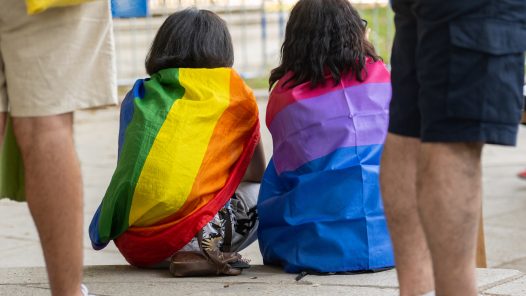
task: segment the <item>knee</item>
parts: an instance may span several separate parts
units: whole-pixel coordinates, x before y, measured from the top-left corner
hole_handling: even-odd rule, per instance
[[[424,143],[421,150],[419,162],[419,169],[420,173],[426,170],[436,171],[438,167],[443,168],[448,168],[447,171],[454,169],[459,172],[462,172],[468,175],[478,175],[480,172],[481,159],[483,143],[475,142],[458,142],[456,143]]]
[[[39,150],[43,148],[55,149],[57,145],[72,143],[73,137],[73,118],[71,113],[58,115],[39,117],[33,117],[13,118],[13,128],[17,142],[23,155],[28,155],[30,152]]]

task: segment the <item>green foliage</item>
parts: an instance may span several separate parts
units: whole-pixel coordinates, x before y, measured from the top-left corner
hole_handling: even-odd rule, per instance
[[[269,88],[268,77],[264,76],[266,77],[257,77],[246,79],[245,80],[246,84],[252,89],[267,89]]]
[[[363,19],[367,20],[370,31],[369,35],[369,39],[373,44],[377,52],[382,58],[386,64],[390,63],[391,50],[395,32],[394,21],[394,14],[389,5],[355,5]],[[268,89],[268,77],[256,77],[244,80],[253,89]]]
[[[369,34],[369,39],[375,47],[377,52],[383,59],[386,64],[390,63],[391,50],[394,37],[395,28],[394,27],[394,15],[389,5],[365,5],[363,6],[357,6],[358,11],[363,19],[367,20],[369,29],[371,30]]]

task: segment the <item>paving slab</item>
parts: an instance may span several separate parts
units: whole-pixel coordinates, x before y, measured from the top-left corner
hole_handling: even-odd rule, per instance
[[[491,217],[486,218],[485,223],[492,226],[498,226],[515,230],[526,231],[526,224],[518,223],[526,214],[526,201],[517,204],[515,210],[507,211],[502,215]],[[526,196],[526,191],[525,194]]]
[[[526,208],[526,201],[525,201],[517,196],[513,196],[507,197],[499,196],[501,197],[485,197],[483,206],[484,212],[484,219],[486,223],[495,222],[495,225],[505,222],[499,220],[503,219],[507,220],[508,213],[518,209]],[[512,225],[520,227],[526,225],[526,223],[522,223],[526,220],[522,217],[518,217],[517,221]],[[526,197],[526,190],[524,194]]]
[[[526,264],[526,256],[508,262],[502,263],[495,267],[495,268],[512,269],[517,269],[515,270],[523,269]]]
[[[514,280],[503,283],[497,286],[490,289],[484,290],[483,295],[494,296],[522,296],[526,295],[526,276],[522,276]]]
[[[526,257],[526,230],[499,226],[494,226],[490,224],[485,224],[486,245],[486,249],[488,256],[488,264],[490,267],[494,267],[522,258]],[[524,270],[525,266],[520,269]]]
[[[94,295],[246,295],[334,295],[356,295],[379,296],[398,295],[398,289],[395,270],[371,274],[341,275],[322,276],[308,275],[299,281],[295,281],[295,275],[282,272],[280,268],[258,265],[254,266],[239,276],[229,277],[173,278],[167,270],[153,270],[139,269],[129,266],[122,265],[118,266],[94,266],[86,267],[84,280]],[[49,294],[45,269],[41,267],[31,268],[7,268],[0,269],[0,295],[44,295]],[[494,269],[479,269],[477,273],[480,291],[484,295],[492,295],[485,292],[492,290],[502,294],[495,295],[517,295],[504,293],[517,291],[526,285],[519,280],[524,278],[522,273],[514,270]]]

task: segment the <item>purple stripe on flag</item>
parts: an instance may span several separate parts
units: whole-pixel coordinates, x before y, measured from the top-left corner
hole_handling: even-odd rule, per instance
[[[308,162],[326,155],[340,148],[347,147],[383,144],[387,132],[388,116],[388,107],[391,96],[391,87],[389,83],[371,83],[337,90],[314,98],[302,100],[290,105],[277,114],[269,128],[274,142],[274,153],[273,157],[278,173],[294,170]]]

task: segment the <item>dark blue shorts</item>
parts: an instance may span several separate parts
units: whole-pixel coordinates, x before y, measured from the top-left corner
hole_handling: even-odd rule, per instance
[[[526,0],[394,0],[392,4],[395,15],[396,34],[392,54],[392,72],[393,98],[391,103],[389,131],[395,134],[419,138],[424,142],[480,142],[515,146],[518,127],[522,114],[524,100],[522,94],[524,78],[524,52],[526,48]]]

